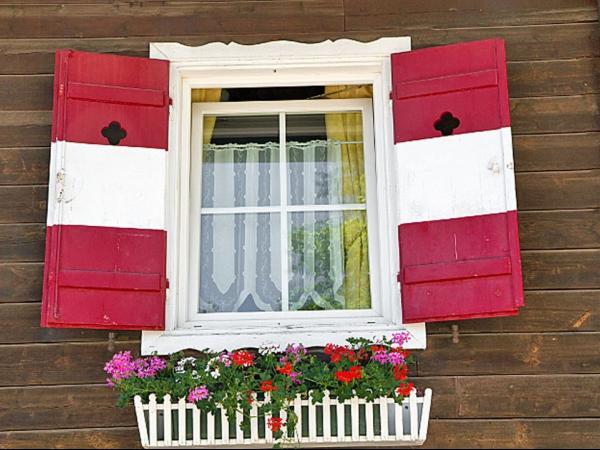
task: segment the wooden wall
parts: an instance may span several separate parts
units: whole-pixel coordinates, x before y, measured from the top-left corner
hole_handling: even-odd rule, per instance
[[[460,324],[460,343],[452,344],[449,322],[428,326],[428,350],[419,354],[414,373],[420,386],[432,386],[435,394],[427,447],[483,448],[496,447],[600,447],[600,69],[600,31],[596,0],[364,0],[160,1],[66,0],[58,1],[25,0],[1,2],[0,19],[0,447],[136,447],[138,443],[132,411],[113,408],[115,396],[103,386],[102,364],[109,356],[106,331],[39,329],[52,95],[53,50],[58,47],[145,56],[150,41],[177,41],[196,45],[217,40],[253,43],[276,39],[311,41],[347,37],[366,41],[382,36],[411,35],[416,48],[500,36],[507,40],[508,64],[527,306],[517,318],[467,321]],[[117,349],[139,349],[138,333],[120,334]]]

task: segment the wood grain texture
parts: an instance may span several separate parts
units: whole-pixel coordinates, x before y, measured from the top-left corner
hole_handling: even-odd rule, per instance
[[[517,193],[517,203],[519,210],[577,209],[600,208],[600,196],[598,192],[600,188],[600,169],[590,169],[588,170],[520,173],[516,175]]]
[[[440,377],[412,378],[419,386],[432,388],[436,399],[432,403],[431,418],[485,418],[489,419],[502,418],[556,418],[583,417],[596,418],[600,416],[600,392],[597,388],[600,382],[600,375],[596,374],[587,375],[519,375],[497,376]]]
[[[11,431],[37,429],[106,427],[116,424],[120,426],[135,426],[136,422],[133,408],[117,408],[115,404],[117,400],[117,395],[105,385],[85,385],[81,386],[59,386],[15,388],[0,388],[0,431]],[[18,409],[12,408],[15,404],[19,405]]]
[[[43,262],[44,258],[45,240],[45,235],[46,227],[42,224],[23,224],[17,225],[5,224],[0,226],[0,263],[5,262]]]
[[[138,3],[126,5],[49,5],[0,7],[0,38],[17,38],[112,37],[170,35],[170,34],[197,35],[217,34],[227,30],[247,33],[292,32],[338,32],[344,30],[343,0],[297,0],[251,3],[240,1],[167,5]]]
[[[427,325],[427,335],[440,334],[451,334],[453,324],[459,325],[459,334],[480,333],[532,333],[555,332],[591,332],[600,330],[600,290],[575,290],[570,291],[558,290],[554,291],[525,291],[525,307],[521,309],[518,316],[456,322],[440,322]]]
[[[346,28],[353,30],[364,30],[403,27],[432,26],[443,24],[444,27],[471,27],[503,25],[512,25],[515,21],[515,15],[518,15],[520,24],[568,23],[592,21],[597,20],[597,8],[593,0],[553,0],[545,2],[534,1],[506,2],[454,0],[440,4],[436,2],[423,3],[417,0],[402,1],[386,0],[372,0],[367,2],[359,0],[345,0]]]
[[[575,133],[513,136],[513,144],[515,163],[516,172],[555,170],[571,170],[594,169],[600,168],[600,133],[593,132],[589,133]]]
[[[584,249],[582,250],[562,250],[526,251],[522,252],[523,273],[525,289],[600,289],[600,249]]]
[[[600,248],[600,209],[588,209],[586,210],[525,211],[519,213],[519,231],[522,250],[566,249],[587,248]]]
[[[0,386],[50,385],[104,383],[105,377],[103,370],[104,364],[113,354],[108,348],[108,338],[104,341],[87,343],[27,344],[0,345]],[[115,352],[129,350],[135,354],[139,354],[140,344],[138,340],[129,342],[117,342],[115,346]],[[15,376],[16,372],[20,376]]]
[[[15,432],[0,432],[0,448],[13,449],[34,449],[57,448],[65,449],[69,448],[76,449],[134,449],[141,448],[137,426],[136,427],[96,428],[42,430]]]
[[[43,263],[14,263],[12,264],[0,264],[0,303],[40,302],[42,293]]]
[[[0,203],[3,207],[0,210],[0,224],[5,223],[45,223],[46,219],[47,197],[47,186],[0,186]]]
[[[0,321],[3,325],[0,329],[0,344],[9,344],[67,342],[93,342],[106,341],[109,333],[105,330],[40,328],[41,303],[0,303]],[[122,331],[115,334],[117,341],[140,340],[140,333],[133,331]]]
[[[49,158],[49,147],[34,147],[32,148],[8,148],[0,149],[0,185],[14,185],[47,184],[48,180]]]
[[[422,448],[479,448],[483,449],[494,448],[571,448],[575,449],[586,448],[597,448],[600,437],[600,419],[520,419],[440,420],[432,419],[429,426],[428,439]]]
[[[598,358],[598,350],[600,343],[600,332],[587,333],[497,334],[472,334],[460,335],[458,344],[452,344],[452,336],[428,336],[428,349],[415,355],[418,376],[500,375],[570,374],[582,373],[595,374],[600,373],[600,358]]]

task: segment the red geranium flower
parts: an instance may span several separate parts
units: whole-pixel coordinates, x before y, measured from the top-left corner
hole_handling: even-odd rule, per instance
[[[276,391],[277,389],[277,387],[273,385],[273,381],[269,380],[265,381],[263,381],[260,386],[260,390],[263,392],[269,392]]]
[[[324,353],[330,356],[331,362],[336,363],[340,362],[344,356],[351,362],[354,362],[356,359],[355,352],[351,349],[345,346],[337,346],[333,344],[327,344],[324,350]]]
[[[267,422],[268,426],[271,430],[273,433],[279,432],[284,424],[283,419],[278,417],[270,417]]]
[[[352,366],[349,370],[345,371],[337,371],[335,375],[338,381],[348,384],[355,379],[359,379],[362,378],[362,366]]]
[[[284,365],[284,366],[277,367],[276,370],[280,373],[286,375],[290,375],[293,370],[292,364],[290,362],[286,362]]]
[[[401,381],[406,379],[407,378],[408,370],[408,366],[404,365],[402,366],[394,366],[394,376],[397,381]]]
[[[397,391],[397,395],[405,397],[406,396],[410,395],[411,390],[412,391],[414,386],[412,382],[407,384],[403,384],[397,388],[396,393]]]
[[[241,350],[231,353],[231,359],[234,365],[246,367],[254,365],[254,355],[247,351]]]

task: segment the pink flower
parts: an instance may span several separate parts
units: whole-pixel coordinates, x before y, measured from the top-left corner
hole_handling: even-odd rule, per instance
[[[188,395],[188,401],[191,403],[195,403],[195,402],[207,399],[210,395],[209,391],[205,385],[202,385],[191,390]]]
[[[154,377],[158,373],[163,370],[167,367],[167,363],[162,359],[153,355],[152,357],[145,359],[139,359],[135,361],[136,369],[136,375],[140,378],[147,378]]]
[[[391,338],[394,347],[402,347],[409,341],[411,337],[409,333],[405,331],[401,332],[392,334],[392,340]]]
[[[130,378],[135,375],[136,365],[135,361],[134,361],[130,351],[120,352],[112,356],[112,359],[105,364],[104,370],[110,377],[106,379],[109,386],[114,386],[114,382]]]

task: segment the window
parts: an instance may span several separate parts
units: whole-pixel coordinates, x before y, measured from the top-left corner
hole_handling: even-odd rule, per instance
[[[293,341],[314,345],[342,341],[349,336],[390,333],[403,328],[398,300],[397,271],[394,182],[389,170],[394,158],[390,150],[389,58],[392,46],[401,51],[408,41],[395,39],[370,47],[356,43],[344,51],[342,43],[318,45],[276,43],[253,46],[209,45],[194,59],[195,49],[169,44],[153,45],[154,56],[171,59],[172,72],[179,73],[172,115],[179,132],[171,134],[170,152],[167,203],[179,207],[166,215],[178,218],[167,225],[169,284],[166,332],[143,332],[143,352],[175,351],[194,341],[217,347]],[[348,87],[367,86],[369,95],[321,95],[336,92],[335,86]],[[415,347],[424,346],[424,325],[409,325]],[[244,54],[242,64],[231,57]],[[336,63],[331,63],[331,51],[337,53]]]
[[[223,321],[291,317],[317,317],[322,310],[343,317],[348,312],[371,311],[373,298],[378,301],[377,289],[370,282],[370,271],[377,268],[377,204],[370,192],[376,193],[372,110],[370,99],[226,103],[195,103],[192,108],[191,215],[189,320],[199,320]]]

